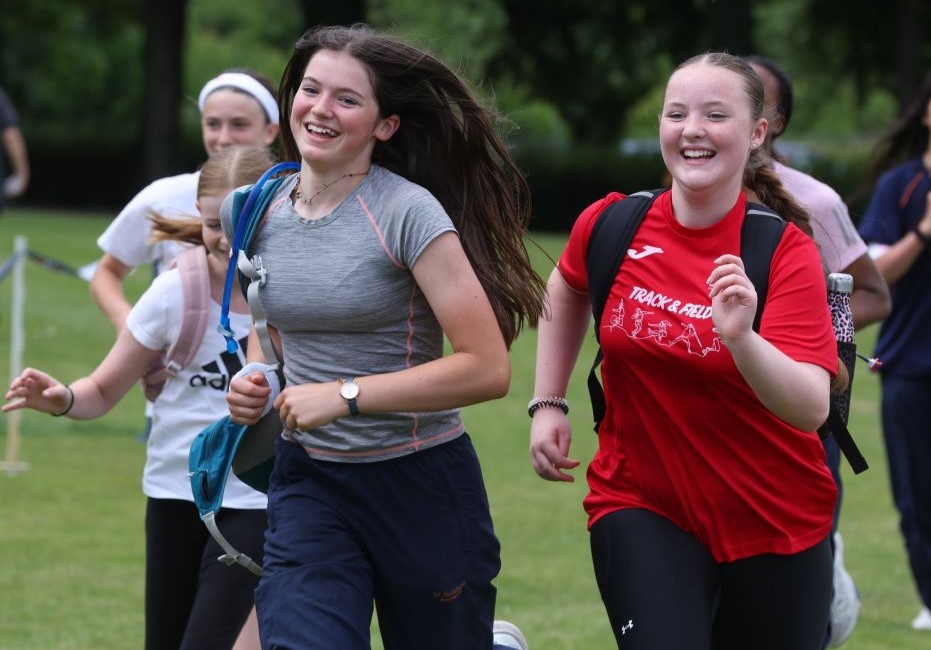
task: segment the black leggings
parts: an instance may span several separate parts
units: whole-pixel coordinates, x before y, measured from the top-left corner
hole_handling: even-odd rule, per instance
[[[595,575],[619,649],[632,650],[821,650],[832,598],[832,557],[828,539],[796,555],[765,554],[719,565],[695,538],[662,516],[645,510],[629,509],[606,515],[592,526],[590,537]]]
[[[253,604],[258,577],[239,565],[228,566],[216,560],[224,552],[209,534],[193,502],[150,498],[147,503],[146,522],[146,619],[145,650],[229,650],[233,645]],[[221,532],[237,550],[248,555],[258,564],[262,565],[266,511],[222,508],[217,516],[217,524]]]

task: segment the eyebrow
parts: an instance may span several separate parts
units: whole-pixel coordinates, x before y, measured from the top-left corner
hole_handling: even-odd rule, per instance
[[[365,97],[364,93],[350,87],[339,87],[335,88],[335,93],[346,93],[354,95],[360,97]],[[302,83],[310,82],[316,85],[322,85],[320,81],[314,77],[308,76],[302,77]]]

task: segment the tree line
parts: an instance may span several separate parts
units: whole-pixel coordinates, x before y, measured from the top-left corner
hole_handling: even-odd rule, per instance
[[[908,98],[931,65],[931,42],[921,31],[931,16],[931,6],[921,0],[895,0],[885,3],[849,0],[839,12],[834,0],[772,0],[750,3],[745,0],[466,0],[441,4],[432,0],[128,0],[44,0],[40,3],[11,3],[5,6],[0,31],[0,81],[19,109],[36,174],[28,198],[39,203],[118,205],[149,179],[194,168],[203,156],[192,99],[203,82],[228,66],[249,66],[277,81],[294,41],[310,25],[363,22],[404,35],[456,64],[510,122],[509,138],[516,145],[550,148],[558,159],[577,148],[614,150],[623,136],[654,136],[662,83],[675,62],[708,48],[771,56],[789,70],[797,85],[797,107],[791,132],[798,137],[823,135],[853,139],[878,132]]]

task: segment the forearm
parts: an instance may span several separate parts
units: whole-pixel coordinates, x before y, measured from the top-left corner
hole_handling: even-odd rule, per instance
[[[880,321],[887,317],[891,310],[891,298],[888,286],[878,268],[868,254],[864,253],[845,268],[843,272],[849,274],[853,279],[853,291],[850,300],[855,330]]]
[[[90,291],[99,309],[111,322],[117,331],[121,330],[126,317],[131,309],[130,303],[126,300],[123,290],[123,281],[128,273],[129,267],[126,267],[108,255],[103,255],[90,282]]]
[[[915,233],[910,231],[899,241],[885,249],[885,251],[874,260],[877,267],[888,286],[892,286],[908,272],[920,254],[924,251],[925,245]]]
[[[126,391],[118,394],[104,391],[91,377],[83,377],[68,385],[74,395],[72,407],[67,413],[67,417],[79,420],[91,420],[102,416],[112,410]]]
[[[880,321],[887,317],[891,309],[891,302],[888,291],[877,291],[869,289],[855,289],[851,295],[851,311],[853,316],[854,328],[858,330]]]
[[[497,354],[477,353],[464,351],[454,352],[438,359],[415,367],[395,372],[355,378],[360,387],[359,408],[364,413],[435,411],[462,407],[502,397],[507,393],[510,382],[510,364],[506,351]]]
[[[739,340],[726,342],[739,371],[764,406],[779,418],[803,431],[814,431],[827,419],[829,405],[830,375],[826,370],[813,364],[794,361],[755,332],[751,331]]]
[[[23,181],[23,185],[27,184],[30,176],[30,168],[26,146],[20,130],[14,127],[6,129],[3,134],[4,145],[9,158],[11,169],[13,173],[21,177]]]
[[[582,344],[590,326],[591,316],[588,296],[574,291],[567,286],[558,270],[554,269],[549,279],[547,289],[547,310],[539,324],[537,346],[534,396],[565,396],[570,378],[579,354]]]

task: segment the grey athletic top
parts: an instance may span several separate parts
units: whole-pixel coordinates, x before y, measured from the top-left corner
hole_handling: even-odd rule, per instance
[[[434,360],[443,354],[444,334],[410,270],[426,247],[440,234],[456,229],[438,201],[427,190],[375,164],[366,177],[330,215],[310,221],[299,217],[289,198],[298,177],[286,180],[273,200],[253,248],[268,271],[268,282],[259,290],[268,321],[281,332],[286,382],[295,385],[392,372]],[[300,443],[313,458],[362,463],[397,457],[455,439],[465,430],[458,409],[434,412],[400,413],[368,413],[343,417],[321,428],[308,431],[284,431],[284,437]]]

